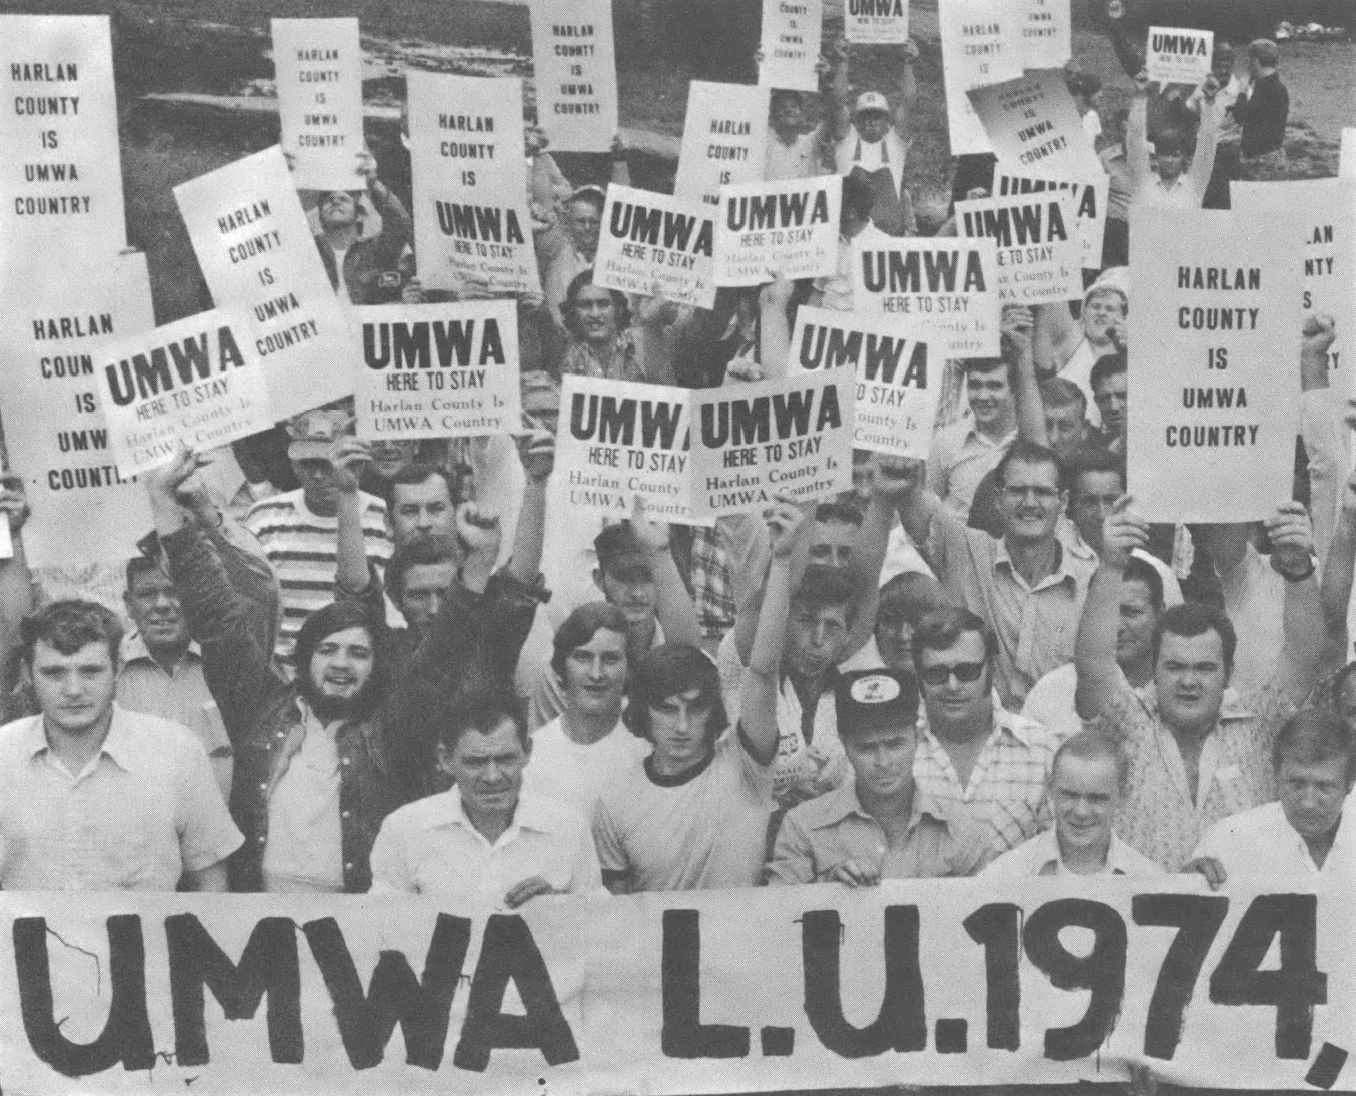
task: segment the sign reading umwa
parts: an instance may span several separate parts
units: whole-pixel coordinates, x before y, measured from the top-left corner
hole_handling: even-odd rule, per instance
[[[642,1091],[661,1094],[897,1085],[1062,1084],[1123,1079],[1127,1063],[1148,1063],[1166,1082],[1283,1089],[1346,1087],[1354,994],[1349,879],[1317,894],[1257,883],[1214,894],[1185,877],[1015,881],[996,894],[980,880],[893,881],[855,891],[836,885],[534,900],[517,912],[443,907],[437,900],[334,895],[82,895],[79,905],[55,895],[6,893],[0,902],[0,1064],[8,1090],[32,1094],[159,1092],[363,1091],[376,1094]]]

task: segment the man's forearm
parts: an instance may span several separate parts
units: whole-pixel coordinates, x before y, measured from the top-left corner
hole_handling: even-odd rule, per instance
[[[1115,657],[1116,643],[1119,626],[1119,603],[1122,569],[1104,562],[1098,567],[1089,585],[1075,641],[1075,663],[1077,676],[1076,711],[1084,719],[1094,719],[1099,715],[1114,691],[1118,669]]]
[[[529,478],[525,484],[522,505],[516,527],[513,552],[509,565],[510,573],[526,586],[535,582],[540,571],[544,540],[544,530],[547,480]]]

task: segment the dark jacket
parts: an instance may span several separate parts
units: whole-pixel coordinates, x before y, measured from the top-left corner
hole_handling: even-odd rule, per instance
[[[343,274],[351,303],[357,305],[399,302],[404,279],[399,268],[399,260],[405,245],[412,242],[412,222],[409,214],[396,196],[385,185],[374,181],[368,192],[374,206],[382,218],[382,230],[376,237],[358,239],[344,254]],[[338,287],[338,271],[334,249],[325,236],[317,235],[315,241],[332,286]]]

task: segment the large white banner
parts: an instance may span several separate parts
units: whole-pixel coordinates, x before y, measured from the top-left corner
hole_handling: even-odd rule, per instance
[[[522,81],[517,78],[487,78],[447,75],[411,70],[407,72],[415,245],[420,281],[429,288],[457,291],[471,284],[493,293],[538,292],[540,288],[529,215],[522,112]]]
[[[357,18],[315,19],[274,19],[270,21],[283,150],[294,157],[294,178],[296,187],[323,190],[365,190],[365,183],[357,171],[359,154],[364,150],[361,50]]]
[[[6,154],[0,166],[0,240],[11,255],[32,248],[35,255],[50,255],[53,245],[81,248],[89,258],[110,256],[126,246],[117,106],[108,16],[0,15],[0,81],[4,81],[0,112],[0,144]]]
[[[0,899],[0,1058],[7,1090],[29,1094],[336,1092],[502,1096],[531,1091],[573,1096],[602,1092],[715,1093],[918,1085],[1067,1084],[1124,1081],[1130,1064],[1145,1064],[1166,1081],[1209,1088],[1350,1088],[1354,985],[1350,886],[1315,894],[1284,887],[1239,885],[1211,895],[1201,879],[1064,878],[1005,882],[1000,895],[980,880],[896,881],[852,891],[838,884],[594,898],[538,897],[519,910],[451,907],[434,899],[347,896],[86,894],[76,903],[55,895],[7,893]]]
[[[674,187],[675,197],[700,200],[709,205],[718,205],[721,186],[760,180],[764,177],[770,94],[769,87],[690,81],[688,87],[688,99]]]
[[[617,88],[613,33],[612,0],[534,0],[530,3],[537,117],[556,150],[606,152],[618,128]]]
[[[263,361],[273,414],[280,420],[351,394],[351,376],[345,366],[349,336],[347,316],[332,288],[280,148],[273,146],[174,188],[174,193],[215,306],[244,318],[251,347]]]

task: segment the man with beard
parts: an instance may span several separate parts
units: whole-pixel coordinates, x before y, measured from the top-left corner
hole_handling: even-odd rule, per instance
[[[387,751],[378,713],[387,688],[388,670],[380,626],[361,605],[330,604],[308,616],[298,631],[294,651],[295,681],[289,682],[273,669],[271,658],[248,628],[245,610],[210,540],[185,516],[176,498],[176,489],[197,469],[199,458],[182,448],[168,464],[145,477],[154,518],[192,634],[202,648],[205,674],[220,708],[237,757],[232,812],[246,839],[244,849],[231,863],[232,888],[241,891],[364,893],[370,884],[369,854],[382,820],[402,799],[388,770]]]
[[[321,193],[317,208],[320,231],[315,240],[331,283],[341,301],[356,305],[369,305],[400,300],[403,279],[399,267],[400,252],[412,241],[412,224],[409,214],[394,193],[376,178],[376,159],[368,151],[358,153],[358,171],[366,179],[367,191],[329,191]],[[368,198],[380,218],[380,232],[365,232],[364,197]]]

